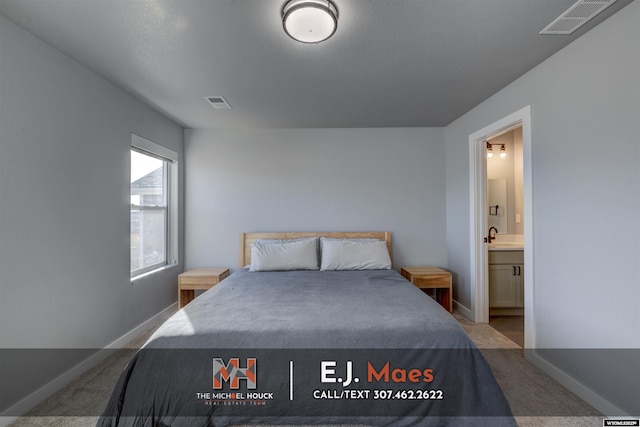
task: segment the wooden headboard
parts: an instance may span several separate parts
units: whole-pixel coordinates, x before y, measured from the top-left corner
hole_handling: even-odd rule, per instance
[[[310,237],[345,238],[373,238],[386,241],[390,259],[392,254],[391,232],[271,232],[267,233],[241,233],[240,238],[240,254],[239,252],[240,268],[245,267],[251,263],[251,244],[260,239],[290,239]]]

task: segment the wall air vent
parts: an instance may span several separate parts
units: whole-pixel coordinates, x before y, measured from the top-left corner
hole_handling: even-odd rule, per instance
[[[617,0],[580,0],[540,32],[540,34],[563,34],[567,35],[572,33],[616,1]]]
[[[232,108],[225,98],[221,96],[208,96],[204,98],[210,103],[210,105],[215,109],[232,109]]]

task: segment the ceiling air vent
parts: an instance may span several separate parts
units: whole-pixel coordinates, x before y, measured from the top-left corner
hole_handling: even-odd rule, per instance
[[[214,109],[230,109],[232,108],[225,98],[221,96],[208,96],[204,98],[211,104]]]
[[[570,34],[572,33],[616,1],[617,0],[580,0],[540,32],[540,34]]]

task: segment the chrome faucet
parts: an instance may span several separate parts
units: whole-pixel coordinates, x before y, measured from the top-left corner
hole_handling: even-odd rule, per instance
[[[497,228],[492,226],[493,227],[490,227],[487,240],[489,244],[490,242],[496,238],[495,234],[499,232],[498,231]],[[493,236],[491,234],[491,230],[494,230],[495,232]]]

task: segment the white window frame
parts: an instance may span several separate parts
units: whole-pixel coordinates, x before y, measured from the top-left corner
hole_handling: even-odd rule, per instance
[[[143,210],[166,210],[165,237],[165,261],[139,269],[130,272],[132,282],[134,280],[167,268],[172,267],[178,264],[178,153],[168,148],[135,134],[131,134],[131,149],[166,162],[165,197],[165,206],[145,206],[131,205],[132,208]]]

